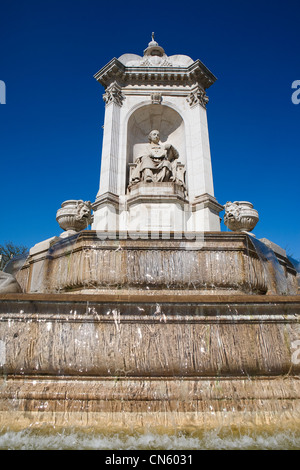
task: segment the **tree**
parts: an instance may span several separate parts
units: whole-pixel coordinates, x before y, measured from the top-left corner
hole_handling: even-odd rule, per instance
[[[15,245],[12,241],[8,241],[4,243],[6,244],[0,245],[0,271],[4,268],[8,261],[17,256],[24,255],[28,253],[28,249],[26,246],[22,245]]]

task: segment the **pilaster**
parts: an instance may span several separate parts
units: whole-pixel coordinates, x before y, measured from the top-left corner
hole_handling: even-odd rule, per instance
[[[197,99],[192,92],[187,99],[190,106],[189,114],[190,132],[190,149],[189,158],[187,162],[187,178],[189,190],[189,195],[190,201],[194,201],[195,198],[206,193],[214,197],[214,192],[212,172],[209,138],[206,107],[207,99],[206,93],[202,92],[202,99]]]
[[[108,192],[114,194],[118,194],[118,168],[119,146],[120,111],[124,97],[123,97],[120,86],[115,82],[108,87],[103,97],[106,104],[105,109],[105,113],[104,130],[102,151],[101,166],[100,187],[97,195],[97,199],[102,195]]]

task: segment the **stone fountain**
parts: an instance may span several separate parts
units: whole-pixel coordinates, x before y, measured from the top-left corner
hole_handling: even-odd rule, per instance
[[[270,429],[297,429],[300,423],[299,404],[299,362],[298,357],[300,301],[296,270],[283,249],[267,239],[258,240],[251,233],[260,218],[250,202],[242,201],[228,202],[223,206],[215,199],[207,121],[207,89],[217,80],[201,61],[182,55],[168,56],[153,38],[142,55],[126,54],[112,60],[94,76],[104,88],[105,118],[99,191],[94,202],[79,200],[64,201],[57,212],[57,220],[63,232],[33,246],[24,265],[16,274],[17,290],[0,293],[0,366],[2,373],[0,396],[0,425],[19,429],[40,425],[118,430],[149,430],[162,431],[211,429],[219,426]],[[220,213],[225,210],[224,223],[231,232],[220,232]]]

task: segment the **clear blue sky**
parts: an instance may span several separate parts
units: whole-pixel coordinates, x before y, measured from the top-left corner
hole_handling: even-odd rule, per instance
[[[103,89],[92,76],[113,58],[127,52],[141,55],[150,40],[152,31],[168,55],[185,54],[201,60],[219,79],[209,90],[208,118],[216,199],[222,204],[230,200],[249,200],[260,213],[260,220],[254,232],[258,238],[265,237],[282,246],[295,258],[300,259],[299,179],[300,106],[292,103],[292,82],[300,79],[299,32],[300,0],[273,1],[257,0],[200,1],[129,2],[86,0],[53,0],[49,2],[38,0],[1,0],[0,37],[1,45],[0,78],[6,83],[7,105],[0,105],[1,202],[2,208],[0,244],[8,240],[29,246],[62,232],[55,219],[57,209],[65,199],[95,200],[99,182],[103,119],[104,115]]]

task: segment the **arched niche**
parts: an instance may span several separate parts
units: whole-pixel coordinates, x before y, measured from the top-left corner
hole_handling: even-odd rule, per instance
[[[157,129],[160,133],[160,138],[163,143],[167,142],[173,145],[179,153],[179,161],[184,164],[186,163],[184,122],[179,113],[169,106],[154,104],[149,104],[136,109],[129,118],[127,128],[127,163],[134,163],[137,157],[143,155],[143,151],[148,142],[148,136],[151,130]]]

